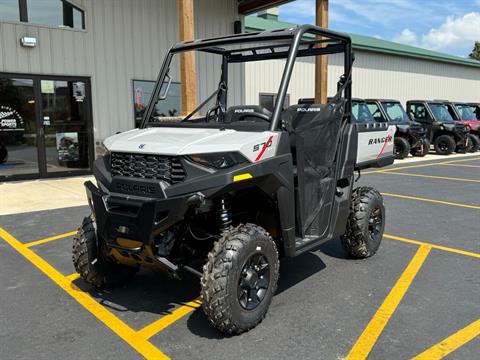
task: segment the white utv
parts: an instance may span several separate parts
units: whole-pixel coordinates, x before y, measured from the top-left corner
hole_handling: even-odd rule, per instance
[[[96,287],[114,286],[131,278],[141,266],[162,268],[176,276],[187,271],[200,277],[203,308],[209,321],[222,332],[236,334],[249,330],[264,318],[277,287],[280,258],[296,256],[332,239],[339,239],[348,254],[354,258],[365,258],[375,254],[381,242],[385,221],[385,211],[382,197],[375,189],[368,187],[353,188],[356,169],[387,166],[393,162],[393,138],[395,127],[377,123],[354,124],[351,117],[352,50],[350,37],[307,24],[296,28],[183,42],[173,46],[167,54],[140,128],[112,136],[104,142],[106,154],[95,161],[93,169],[97,184],[85,183],[92,214],[84,220],[73,242],[73,261],[77,271],[85,281]],[[169,73],[172,57],[187,51],[210,53],[221,58],[218,89],[186,117],[162,118],[155,115],[155,105],[164,99],[171,80]],[[299,104],[282,109],[295,61],[306,56],[322,56],[339,53],[344,55],[344,72],[338,83],[338,93],[326,104]],[[258,105],[231,106],[227,104],[229,64],[271,59],[286,59],[273,113]],[[213,100],[214,104],[202,116],[200,109]]]

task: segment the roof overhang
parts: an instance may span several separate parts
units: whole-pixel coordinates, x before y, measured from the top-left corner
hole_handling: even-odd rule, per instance
[[[238,0],[239,5],[238,6],[238,11],[240,15],[247,15],[263,10],[293,1],[294,0]]]

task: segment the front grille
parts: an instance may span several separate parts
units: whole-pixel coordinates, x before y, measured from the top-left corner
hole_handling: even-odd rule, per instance
[[[139,154],[117,153],[111,153],[111,172],[112,176],[120,176],[137,178],[163,180],[171,184],[182,182],[185,178],[185,172],[180,160],[178,157],[155,155]]]

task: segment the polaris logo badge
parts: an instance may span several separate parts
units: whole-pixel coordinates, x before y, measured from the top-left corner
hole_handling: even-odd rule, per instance
[[[139,144],[138,149],[144,149],[146,145],[147,144]]]
[[[315,107],[317,108],[313,107],[312,107],[310,108],[297,108],[297,112],[320,112],[321,110],[321,108]]]
[[[390,135],[385,136],[387,137],[377,138],[369,139],[368,144],[368,145],[372,145],[388,143],[392,142],[392,136]]]
[[[116,191],[123,193],[130,193],[146,195],[153,195],[157,193],[157,188],[153,185],[134,184],[124,183],[117,182],[115,185],[116,189]]]

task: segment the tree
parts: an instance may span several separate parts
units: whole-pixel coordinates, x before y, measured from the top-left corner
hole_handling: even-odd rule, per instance
[[[480,41],[476,41],[473,49],[469,56],[472,59],[479,60],[480,62]]]

